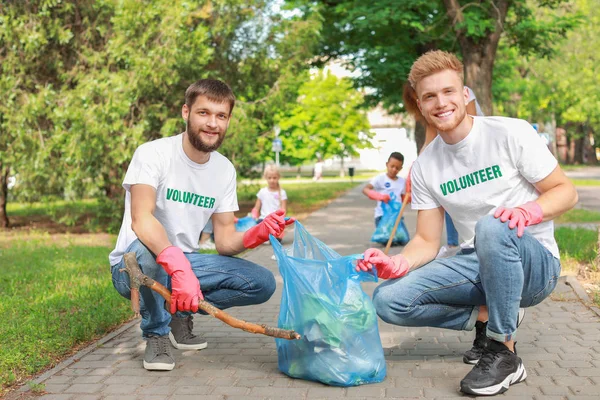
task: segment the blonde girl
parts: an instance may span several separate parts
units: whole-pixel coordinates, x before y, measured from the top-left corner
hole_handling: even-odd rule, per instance
[[[282,189],[279,183],[280,177],[280,173],[275,165],[268,165],[265,169],[263,177],[267,182],[267,187],[261,188],[257,194],[257,199],[254,207],[252,210],[252,216],[260,222],[269,214],[278,210],[279,209],[286,211],[287,205],[287,196],[286,191]]]

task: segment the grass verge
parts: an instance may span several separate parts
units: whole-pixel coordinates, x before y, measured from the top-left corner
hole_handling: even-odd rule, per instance
[[[127,301],[119,296],[112,286],[107,257],[114,244],[114,237],[106,234],[54,234],[65,230],[60,218],[79,218],[96,212],[98,203],[95,199],[71,202],[38,203],[25,205],[12,203],[8,207],[9,215],[20,218],[29,226],[28,221],[37,220],[43,231],[19,229],[0,233],[0,258],[3,262],[0,271],[0,369],[0,398],[12,387],[57,364],[63,359],[91,341],[101,337],[133,316]],[[301,218],[321,207],[358,184],[349,182],[285,184],[289,199],[289,214]],[[253,206],[259,185],[244,185],[239,192],[240,208],[239,216],[245,215]]]
[[[595,230],[580,228],[559,227],[555,231],[555,235],[561,254],[561,263],[563,271],[569,274],[577,275],[586,287],[591,291],[590,296],[596,305],[600,307],[600,272],[594,264],[598,253],[597,243],[598,239],[598,234]]]
[[[54,366],[62,359],[90,341],[101,337],[133,316],[128,303],[115,292],[110,279],[107,255],[112,246],[59,243],[48,240],[48,235],[31,235],[24,241],[0,240],[0,258],[3,262],[0,271],[0,357],[0,398],[10,385],[19,384],[32,375]]]
[[[570,223],[600,223],[600,212],[582,209],[572,209],[565,213],[555,220],[555,223],[559,224]]]
[[[600,180],[596,179],[571,179],[572,183],[576,186],[600,186]]]

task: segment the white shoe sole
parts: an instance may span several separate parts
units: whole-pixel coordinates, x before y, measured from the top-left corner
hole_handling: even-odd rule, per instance
[[[143,364],[143,365],[146,370],[157,370],[168,371],[173,370],[175,365],[174,363],[170,364],[164,363],[147,363],[144,359]]]
[[[469,394],[487,396],[491,396],[503,393],[509,389],[510,385],[518,383],[523,381],[527,378],[527,374],[523,364],[521,362],[517,370],[517,371],[507,376],[504,381],[498,384],[491,386],[483,388],[465,388],[461,387],[460,389],[462,393]]]
[[[177,343],[172,333],[170,331],[169,334],[169,338],[171,343],[176,349],[185,350],[201,350],[206,348],[208,344],[205,342],[193,345],[183,344],[181,344]]]

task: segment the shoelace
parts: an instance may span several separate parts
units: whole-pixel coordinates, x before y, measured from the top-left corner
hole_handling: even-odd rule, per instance
[[[152,337],[152,343],[158,355],[163,354],[169,354],[168,349],[169,344],[166,340],[162,340],[158,337]]]
[[[482,355],[477,365],[478,369],[480,369],[486,372],[490,369],[492,365],[495,361],[500,355],[500,352],[497,352],[493,351],[486,347],[484,350]]]

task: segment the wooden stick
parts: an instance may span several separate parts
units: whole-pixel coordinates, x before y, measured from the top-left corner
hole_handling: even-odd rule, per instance
[[[387,255],[390,249],[392,243],[399,224],[406,206],[408,203],[408,199],[410,199],[410,192],[406,192],[401,208],[394,225],[393,229],[389,238],[386,246],[384,252]]]
[[[143,274],[136,259],[135,253],[130,253],[124,254],[125,264],[126,267],[120,270],[129,274],[130,280],[132,308],[139,316],[139,286],[145,286],[158,293],[164,298],[167,304],[167,310],[170,310],[171,297],[171,293],[166,287],[147,276]],[[200,309],[231,326],[252,333],[257,333],[278,338],[290,340],[300,339],[301,335],[292,330],[286,330],[265,325],[260,325],[244,321],[236,318],[212,305],[204,300],[200,300],[198,305]]]

